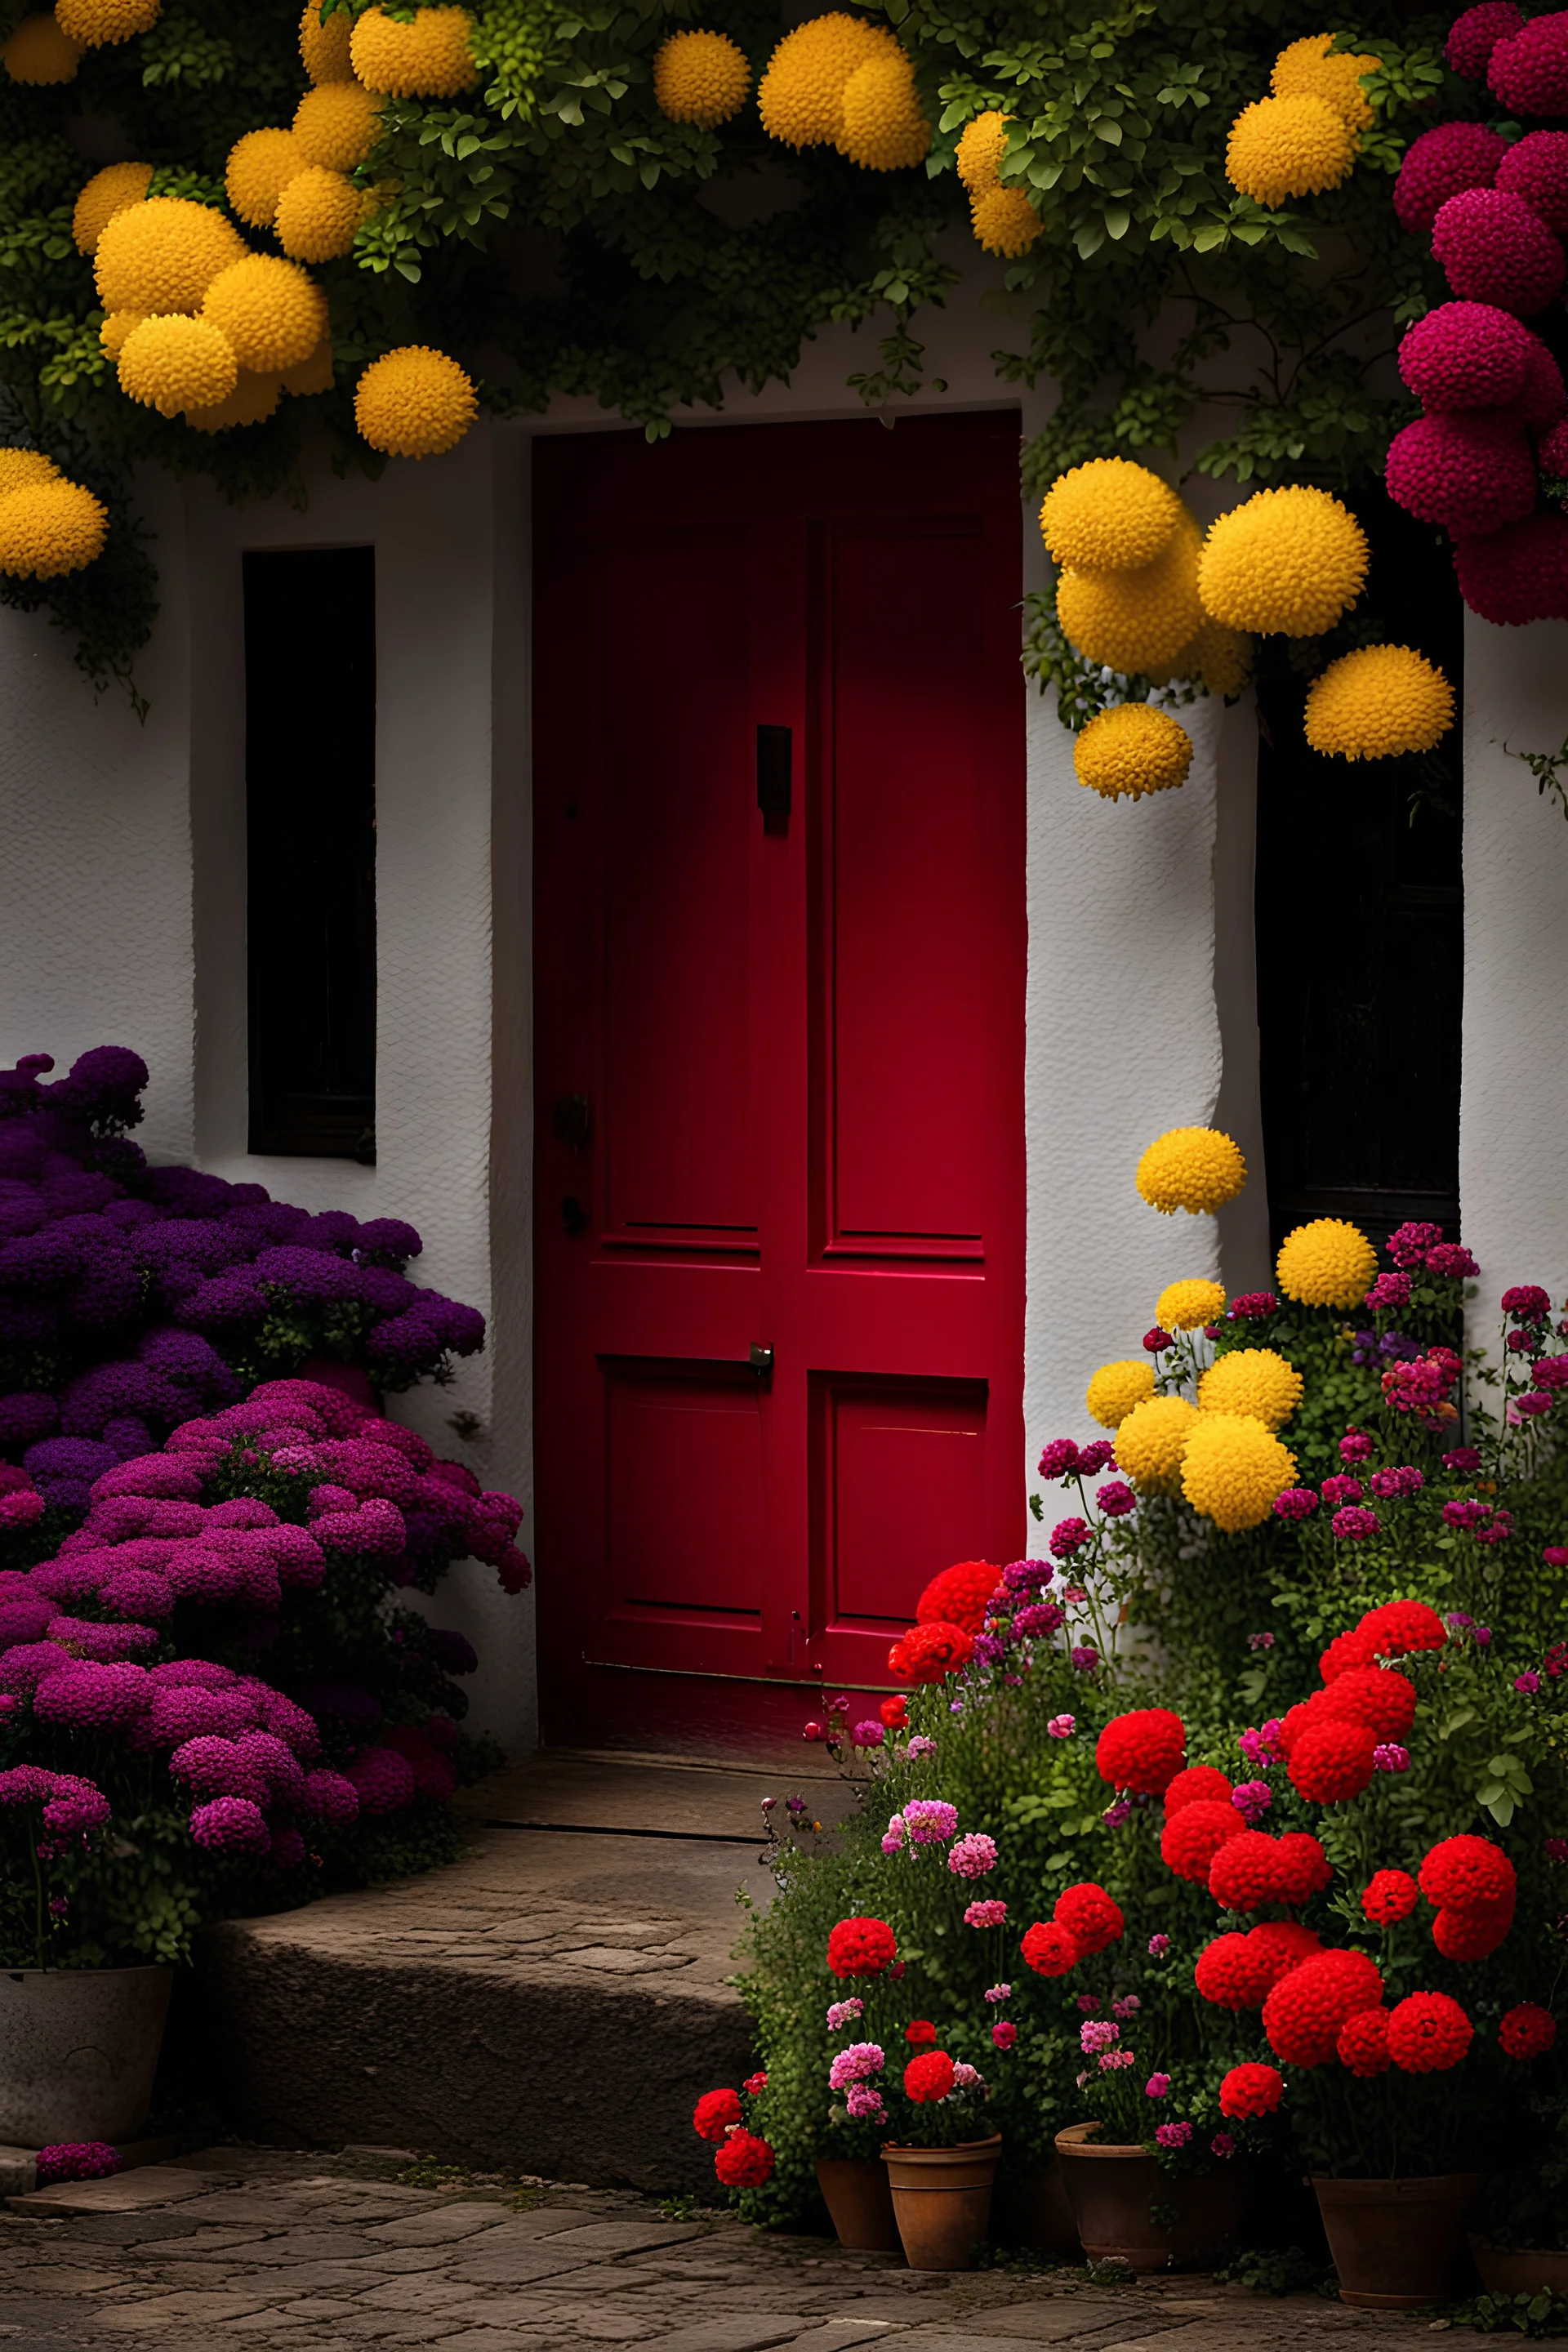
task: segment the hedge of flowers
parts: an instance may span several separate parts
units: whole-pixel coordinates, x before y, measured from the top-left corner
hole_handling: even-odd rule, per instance
[[[1568,1314],[1536,1285],[1504,1292],[1495,1347],[1466,1353],[1460,1318],[1475,1264],[1435,1226],[1405,1225],[1379,1254],[1353,1226],[1324,1219],[1287,1237],[1271,1292],[1231,1299],[1206,1276],[1173,1280],[1140,1349],[1094,1373],[1086,1405],[1104,1434],[1055,1437],[1039,1457],[1040,1558],[959,1564],[933,1580],[889,1659],[892,1696],[839,1699],[807,1729],[859,1783],[857,1813],[835,1843],[808,1836],[797,1801],[765,1806],[780,1899],[751,1923],[745,1985],[762,2063],[743,2126],[757,2147],[737,2191],[756,2218],[797,2216],[811,2201],[817,2158],[1002,2129],[1005,2168],[1038,2170],[1065,2125],[1091,2118],[1179,2172],[1252,2158],[1278,2168],[1282,2212],[1301,2173],[1489,2171],[1496,2242],[1568,2242],[1568,2087],[1556,2028],[1568,1935],[1568,1653],[1561,1575],[1568,1564],[1568,1474],[1557,1432],[1568,1410]],[[1246,1173],[1227,1139],[1183,1129],[1146,1153],[1139,1187],[1156,1208],[1206,1212],[1235,1193]],[[943,2110],[967,2082],[968,2117]]]
[[[99,1048],[47,1087],[43,1055],[0,1075],[0,1353],[11,1383],[1,1412],[0,1500],[0,1964],[97,1966],[183,1958],[204,1921],[449,1858],[458,1843],[448,1802],[459,1782],[493,1759],[458,1728],[468,1704],[458,1680],[479,1664],[467,1640],[397,1601],[400,1590],[433,1592],[454,1560],[478,1558],[515,1594],[530,1578],[515,1538],[521,1508],[376,1409],[372,1384],[401,1385],[482,1343],[482,1318],[402,1276],[419,1237],[400,1222],[310,1214],[188,1169],[150,1169],[124,1131],[140,1118],[145,1066],[122,1049]],[[326,1377],[259,1379],[258,1370],[317,1362]]]

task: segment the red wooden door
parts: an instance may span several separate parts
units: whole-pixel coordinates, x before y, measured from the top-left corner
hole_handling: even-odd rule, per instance
[[[596,1741],[757,1715],[756,1689],[717,1707],[714,1676],[795,1686],[773,1719],[799,1719],[802,1683],[886,1684],[886,1652],[928,1576],[958,1558],[1014,1556],[1023,1538],[1024,694],[1017,662],[1021,536],[1015,415],[692,430],[655,446],[619,432],[536,444],[537,1549],[545,1736]]]

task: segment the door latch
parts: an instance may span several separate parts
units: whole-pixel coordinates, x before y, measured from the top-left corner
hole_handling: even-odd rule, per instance
[[[757,1342],[752,1342],[749,1350],[749,1366],[761,1382],[770,1377],[773,1369],[774,1352],[772,1347]]]
[[[763,833],[772,835],[787,834],[792,803],[792,730],[785,726],[759,724],[756,729],[756,795],[758,807],[763,817]]]

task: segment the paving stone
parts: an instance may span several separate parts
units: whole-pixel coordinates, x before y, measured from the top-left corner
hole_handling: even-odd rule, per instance
[[[151,2206],[171,2204],[206,2194],[214,2186],[210,2174],[163,2166],[149,2166],[107,2179],[59,2184],[5,2200],[13,2210],[27,2215],[65,2215],[76,2213],[129,2212]]]
[[[658,2352],[765,2352],[765,2347],[788,2344],[805,2332],[801,2315],[754,2313],[751,2315],[727,2315],[678,2328],[675,2332],[658,2338]]]
[[[268,2299],[264,2295],[247,2295],[237,2291],[186,2292],[122,2305],[99,2314],[100,2326],[129,2331],[159,2331],[185,2322],[213,2326],[265,2307]]]
[[[1139,2340],[1153,2333],[1167,2332],[1178,2324],[1172,2315],[1156,2310],[1132,2314],[1107,2301],[1061,2295],[1028,2305],[1013,2304],[966,2318],[966,2331],[986,2340],[998,2336],[1021,2337],[1037,2344],[1063,2343],[1110,2328],[1115,2332],[1117,2342]]]
[[[453,2249],[449,2246],[409,2248],[378,2247],[373,2254],[363,2254],[353,2266],[368,2277],[416,2273],[444,2269],[451,2261]]]
[[[50,2263],[22,2270],[14,2274],[14,2285],[29,2294],[74,2297],[116,2292],[127,2284],[122,2275],[95,2269]]]
[[[500,2202],[448,2204],[417,2215],[412,2215],[374,2225],[364,2231],[365,2238],[404,2245],[432,2245],[456,2241],[503,2224],[512,2218]]]

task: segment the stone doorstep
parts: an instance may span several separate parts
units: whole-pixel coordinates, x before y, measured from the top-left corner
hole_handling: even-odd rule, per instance
[[[206,2144],[207,2135],[195,2131],[144,2138],[120,2146],[121,2174],[150,2166],[159,2166],[199,2149]],[[0,2197],[8,2201],[35,2191],[37,2149],[0,2143]]]
[[[5,2200],[11,2210],[42,2218],[96,2213],[126,2212],[179,2202],[237,2182],[238,2172],[226,2176],[153,2163],[104,2179],[58,2184],[23,2195],[10,2194]]]

